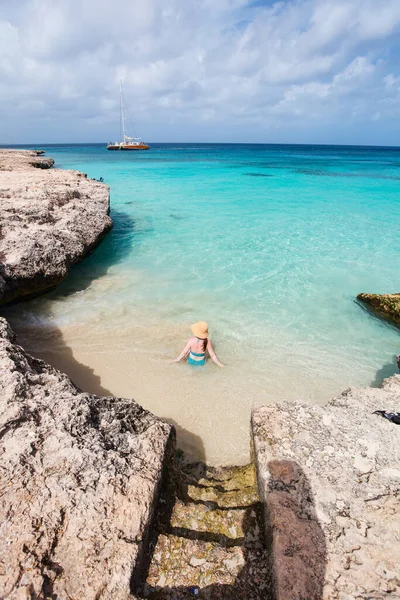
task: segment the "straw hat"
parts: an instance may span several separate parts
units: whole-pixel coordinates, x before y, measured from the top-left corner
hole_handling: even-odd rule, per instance
[[[205,339],[209,337],[208,329],[208,325],[205,321],[201,321],[197,323],[196,323],[191,326],[191,330],[193,334],[197,337],[201,339]]]

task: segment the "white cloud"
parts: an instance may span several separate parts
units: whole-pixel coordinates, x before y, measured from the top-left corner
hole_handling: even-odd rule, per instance
[[[195,139],[200,135],[215,139],[215,132],[233,132],[247,126],[255,137],[263,130],[303,127],[305,123],[317,130],[321,121],[332,125],[353,122],[388,121],[398,116],[399,70],[396,54],[396,36],[400,29],[400,0],[388,0],[380,4],[373,0],[295,0],[276,3],[250,3],[246,0],[202,0],[190,2],[183,0],[83,0],[21,0],[2,4],[0,0],[0,142],[27,141],[23,132],[28,130],[38,139],[71,139],[75,130],[76,139],[101,139],[117,133],[118,117],[118,79],[124,78],[125,91],[143,134],[161,140],[184,133],[185,139]],[[19,138],[15,137],[18,126],[21,130]]]

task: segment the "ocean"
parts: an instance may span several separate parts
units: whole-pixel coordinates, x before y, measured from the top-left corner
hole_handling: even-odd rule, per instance
[[[31,351],[47,356],[42,345],[52,343],[53,358],[66,353],[82,368],[70,372],[80,386],[136,398],[142,405],[177,425],[179,443],[190,455],[213,462],[242,463],[248,461],[250,409],[256,403],[297,400],[322,404],[349,386],[378,385],[383,378],[396,372],[395,354],[400,352],[400,340],[397,329],[367,313],[354,299],[359,292],[399,292],[400,148],[281,145],[153,144],[148,152],[108,152],[105,145],[41,145],[59,168],[81,170],[94,179],[102,177],[111,189],[111,215],[115,228],[88,259],[76,266],[61,287],[41,298],[5,310]],[[191,322],[207,320],[216,352],[226,368],[221,370],[211,363],[195,372],[186,364],[168,364],[182,349],[190,332]],[[37,335],[38,327],[47,335]]]

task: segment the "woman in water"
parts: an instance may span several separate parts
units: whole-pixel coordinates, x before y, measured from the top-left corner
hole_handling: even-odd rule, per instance
[[[185,347],[179,356],[171,362],[179,362],[180,360],[188,355],[188,364],[195,366],[200,366],[205,365],[206,359],[206,351],[208,353],[215,364],[222,368],[224,366],[218,359],[211,344],[211,340],[209,339],[208,326],[206,322],[201,321],[192,325],[191,329],[194,336],[189,339]]]

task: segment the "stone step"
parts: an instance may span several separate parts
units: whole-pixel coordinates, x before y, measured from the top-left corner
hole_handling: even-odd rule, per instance
[[[148,585],[158,588],[165,587],[189,586],[194,584],[201,586],[208,585],[215,580],[224,584],[232,584],[238,573],[245,563],[244,551],[240,546],[226,548],[217,543],[188,539],[170,534],[161,536],[160,534],[147,580]]]
[[[211,467],[195,464],[197,465],[183,465],[179,472],[183,479],[189,480],[190,478],[195,481],[199,485],[205,487],[223,487],[226,491],[235,489],[239,490],[243,488],[256,486],[256,476],[253,464],[237,467]]]
[[[228,546],[241,544],[247,547],[260,547],[260,538],[259,513],[261,509],[260,505],[252,505],[244,509],[214,509],[204,504],[187,504],[177,499],[172,513],[169,525],[169,531],[177,535],[196,537],[198,533],[207,533],[209,539]]]
[[[187,539],[170,535],[160,535],[149,572],[143,596],[150,600],[163,599],[180,600],[196,597],[200,599],[215,600],[233,600],[237,599],[256,600],[269,600],[269,569],[266,551],[260,550],[248,551],[242,547],[223,548],[220,544]]]
[[[187,503],[206,503],[212,508],[244,508],[250,506],[258,501],[258,493],[256,484],[255,473],[253,465],[248,465],[244,467],[230,467],[223,469],[214,469],[208,468],[206,472],[201,476],[191,473],[190,470],[180,471],[180,477],[179,494],[182,500]]]
[[[257,502],[258,500],[258,496],[257,489],[253,486],[240,489],[227,490],[213,486],[207,487],[205,486],[189,485],[186,494],[185,501],[195,503],[200,501],[204,503],[208,503],[210,507],[221,508],[241,508],[249,506]]]
[[[160,599],[181,600],[195,597],[206,600],[232,600],[236,599],[257,600],[268,600],[270,583],[268,563],[268,553],[264,547],[261,506],[259,502],[253,465],[217,469],[198,464],[179,464],[174,479],[174,497],[171,504],[166,497],[158,519],[158,537],[155,545],[143,596],[152,600]]]

